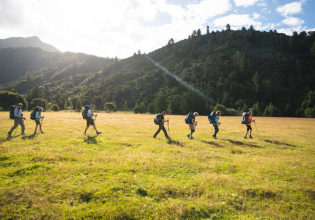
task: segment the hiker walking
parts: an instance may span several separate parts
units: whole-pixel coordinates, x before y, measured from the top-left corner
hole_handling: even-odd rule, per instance
[[[153,138],[157,138],[156,137],[162,129],[164,133],[166,138],[169,139],[170,139],[164,126],[164,123],[169,121],[170,120],[165,120],[164,117],[166,114],[166,112],[164,111],[160,114],[159,121],[159,127],[157,131],[154,135]]]
[[[249,134],[249,138],[253,139],[251,138],[253,138],[251,135],[252,131],[251,122],[255,122],[256,121],[252,119],[252,112],[249,112],[249,116],[248,117],[246,127],[247,125],[247,130],[246,130],[244,138],[246,139],[247,137],[248,131],[250,135]]]
[[[87,119],[86,117],[87,122],[87,126],[84,132],[84,135],[86,135],[86,131],[87,131],[90,125],[92,125],[94,128],[97,134],[101,134],[101,132],[98,132],[95,125],[94,120],[96,120],[92,118],[95,116],[96,118],[97,114],[93,114],[93,111],[95,107],[95,105],[91,104],[90,107],[87,112]]]
[[[218,111],[214,114],[216,114],[214,118],[213,124],[214,130],[214,132],[212,136],[214,139],[218,139],[217,138],[216,136],[219,131],[219,130],[218,126],[222,123],[219,122],[219,117],[221,113],[222,112]]]
[[[14,129],[20,124],[21,128],[21,134],[24,135],[25,135],[25,130],[24,119],[26,119],[24,116],[23,118],[22,109],[23,104],[22,103],[18,103],[18,105],[14,110],[14,124],[13,126],[8,133],[10,135],[11,135]]]
[[[188,118],[189,128],[191,131],[189,135],[188,133],[187,137],[190,139],[194,139],[192,134],[195,132],[195,127],[197,126],[197,122],[195,120],[195,116],[196,118],[199,114],[198,112],[194,112],[192,115],[188,114]]]
[[[38,108],[40,109],[36,112],[35,117],[35,124],[36,122],[35,130],[34,134],[36,134],[38,127],[39,127],[42,134],[44,134],[44,132],[42,130],[42,126],[40,121],[43,117],[44,119],[44,116],[41,116],[41,112],[43,111],[43,108],[41,107]]]

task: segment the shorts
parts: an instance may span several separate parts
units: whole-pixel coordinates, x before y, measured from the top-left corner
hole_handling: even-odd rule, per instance
[[[189,124],[189,126],[190,130],[194,131],[195,129],[195,128],[194,124]]]
[[[36,121],[36,125],[40,125],[40,120],[39,119],[37,120],[36,118],[35,123]]]
[[[247,127],[247,131],[252,130],[252,129],[251,125],[246,125]]]
[[[88,117],[87,120],[87,126],[94,125],[94,120],[90,117]]]

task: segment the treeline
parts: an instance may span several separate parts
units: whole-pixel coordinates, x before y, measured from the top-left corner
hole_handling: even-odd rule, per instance
[[[119,109],[132,109],[136,112],[159,112],[163,109],[173,114],[185,114],[190,111],[197,111],[202,114],[208,114],[210,109],[219,108],[223,109],[226,115],[236,115],[245,110],[251,109],[255,115],[273,116],[312,117],[315,113],[314,105],[315,77],[315,32],[302,32],[298,35],[295,31],[291,37],[274,31],[264,32],[257,31],[252,28],[232,31],[227,24],[227,29],[223,31],[211,32],[207,29],[207,34],[201,35],[201,30],[196,30],[185,40],[175,43],[172,39],[163,47],[147,55],[162,66],[215,101],[210,103],[199,96],[168,75],[143,56],[140,51],[127,59],[107,59],[91,57],[90,62],[96,62],[88,66],[87,55],[70,53],[61,54],[58,62],[45,61],[45,65],[28,71],[22,79],[10,83],[10,85],[19,92],[25,95],[26,99],[30,104],[31,99],[27,97],[36,86],[41,90],[48,103],[56,104],[62,109],[66,107],[75,109],[78,102],[83,105],[93,103],[102,109],[106,102],[111,102]],[[9,84],[5,84],[2,88],[6,90]],[[80,55],[85,58],[79,60]]]

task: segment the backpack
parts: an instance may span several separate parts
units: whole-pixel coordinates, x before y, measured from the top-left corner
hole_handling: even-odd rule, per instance
[[[31,120],[35,120],[36,112],[39,111],[39,106],[35,106],[37,107],[34,107],[33,111],[31,112],[30,117]]]
[[[192,119],[193,115],[193,113],[189,112],[187,116],[185,118],[185,123],[187,124],[191,124]]]
[[[215,122],[216,114],[214,111],[209,114],[211,115],[208,115],[208,119],[210,123],[210,124],[214,124]]]
[[[248,124],[249,123],[248,119],[250,114],[248,113],[250,112],[243,112],[241,122],[241,124]]]
[[[15,119],[14,113],[15,109],[17,106],[13,105],[12,104],[9,108],[9,115],[10,119]]]
[[[158,113],[154,119],[154,123],[157,125],[159,125],[159,124],[161,120],[162,115],[159,113]]]
[[[90,108],[90,106],[89,105],[85,105],[85,109],[82,111],[82,115],[83,119],[87,119],[88,117],[88,111]]]

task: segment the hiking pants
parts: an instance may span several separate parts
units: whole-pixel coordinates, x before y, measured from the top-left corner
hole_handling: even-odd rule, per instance
[[[22,118],[15,118],[14,121],[14,126],[10,129],[9,133],[11,134],[15,128],[18,128],[16,127],[20,124],[22,132],[21,130],[21,133],[24,133],[25,129],[25,127],[24,122]]]
[[[216,137],[216,135],[219,131],[218,125],[213,125],[215,130],[212,136],[215,137]]]
[[[164,126],[164,123],[161,121],[159,124],[159,128],[155,134],[154,135],[155,138],[159,133],[162,129],[164,133],[166,138],[168,138],[168,135],[166,130]]]

